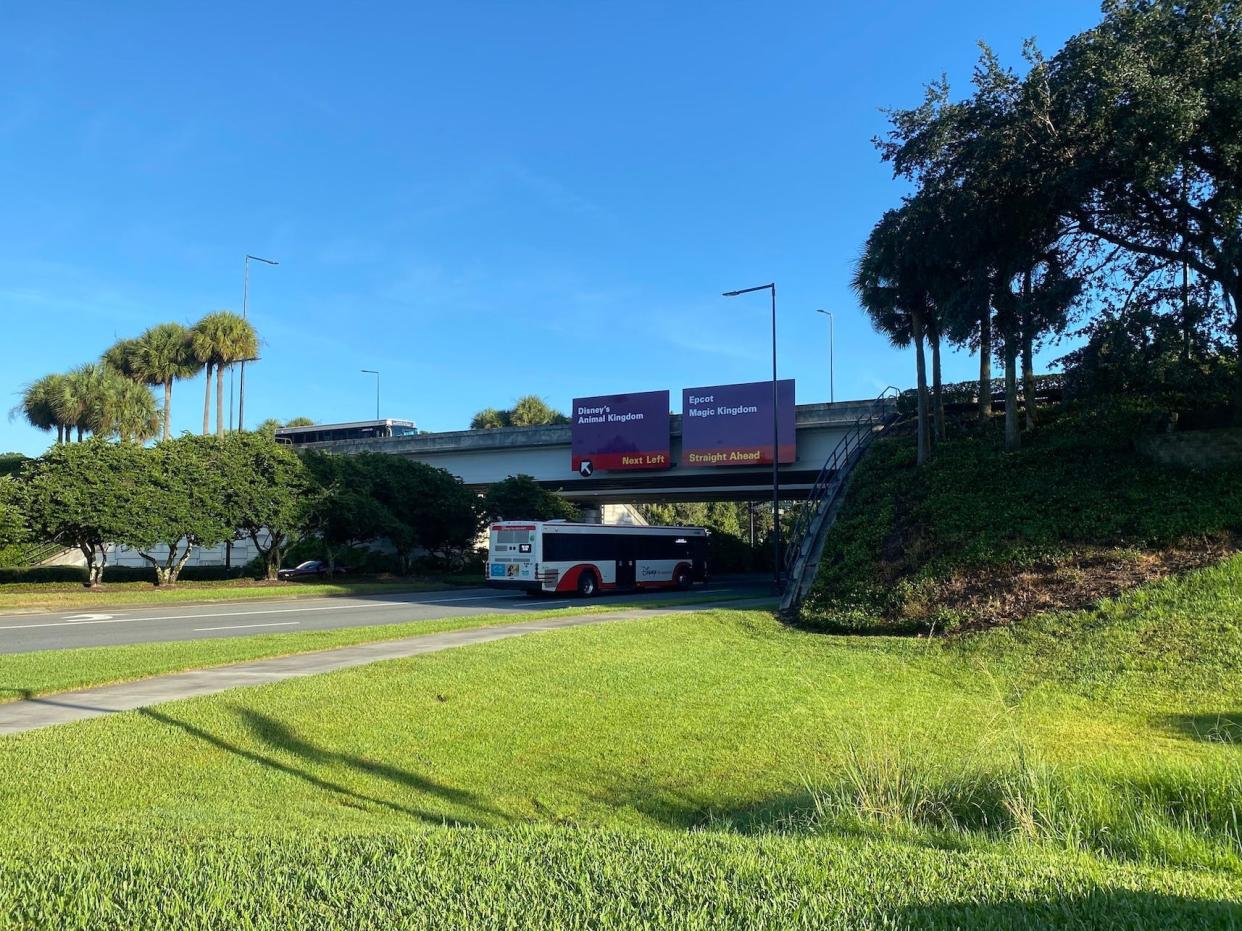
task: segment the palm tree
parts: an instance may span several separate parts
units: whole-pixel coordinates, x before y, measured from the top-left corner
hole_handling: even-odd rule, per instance
[[[97,382],[98,393],[88,413],[90,430],[97,436],[115,436],[122,441],[142,443],[159,434],[161,417],[153,395],[147,385],[106,369]]]
[[[170,438],[170,417],[173,380],[193,377],[202,367],[195,356],[191,343],[190,331],[178,323],[164,323],[150,328],[135,340],[127,341],[126,358],[128,370],[123,373],[139,382],[149,385],[162,385],[164,390],[162,439]]]
[[[20,415],[32,426],[41,430],[57,429],[57,443],[63,443],[66,438],[66,427],[58,414],[55,402],[59,391],[59,380],[65,377],[56,373],[45,376],[26,386],[23,391],[21,401],[10,413],[11,418]]]
[[[225,366],[240,361],[255,358],[258,350],[258,336],[247,320],[229,311],[222,310],[211,313],[202,318],[191,330],[191,341],[194,357],[206,367],[207,377],[204,405],[204,436],[209,432],[210,390],[210,375],[214,366],[216,376],[216,423],[218,436],[224,436],[223,405],[223,370]]]
[[[929,451],[927,376],[924,346],[929,305],[928,296],[916,264],[918,260],[909,237],[909,205],[898,210],[888,210],[869,235],[855,269],[851,284],[875,329],[887,335],[894,346],[905,347],[914,344],[916,360],[917,394],[917,460],[920,465],[926,461]]]
[[[133,362],[133,351],[137,341],[133,339],[120,339],[101,355],[100,361],[107,367],[127,377],[135,377]]]
[[[82,365],[60,377],[57,382],[53,403],[59,420],[64,424],[67,438],[69,429],[76,429],[77,441],[81,442],[84,434],[98,418],[93,415],[102,392],[102,382],[109,369],[102,363]]]
[[[475,414],[470,425],[471,430],[493,429],[510,425],[508,411],[502,411],[490,407],[482,410]]]
[[[543,399],[536,395],[528,395],[518,399],[509,413],[509,419],[512,426],[531,426],[568,423],[568,418],[554,409]]]

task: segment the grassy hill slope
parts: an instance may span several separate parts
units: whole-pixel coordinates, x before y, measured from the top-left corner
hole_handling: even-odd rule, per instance
[[[840,516],[828,537],[818,576],[804,606],[803,620],[811,626],[836,631],[940,631],[1012,621],[1042,610],[1084,607],[1166,574],[1216,562],[1236,549],[1235,534],[1242,529],[1242,469],[1201,473],[1155,465],[1134,451],[1134,439],[1143,427],[1144,413],[1132,408],[1117,406],[1045,416],[1017,453],[1004,453],[1000,422],[956,428],[923,469],[915,466],[913,438],[901,435],[879,441],[857,469]]]

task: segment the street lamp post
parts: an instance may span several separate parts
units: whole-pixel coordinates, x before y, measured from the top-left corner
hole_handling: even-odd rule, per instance
[[[248,280],[249,262],[253,260],[274,266],[279,264],[277,261],[247,254],[244,260],[243,318],[248,320]],[[242,360],[240,364],[238,403],[238,420],[237,427],[239,431],[244,428],[244,409],[245,375],[246,360]]]
[[[830,403],[835,402],[834,371],[835,322],[833,313],[822,309],[817,309],[817,313],[824,314],[829,320],[829,362],[830,384]]]
[[[375,370],[362,369],[361,372],[375,375],[376,379],[376,420],[380,420],[380,372]]]
[[[772,481],[773,491],[772,506],[773,528],[773,553],[774,557],[773,576],[774,587],[778,593],[781,589],[781,535],[779,505],[779,455],[778,410],[779,406],[777,372],[776,314],[776,286],[774,282],[768,284],[722,293],[726,297],[734,297],[763,290],[769,290],[771,297],[772,363],[772,427],[773,435],[772,458]]]

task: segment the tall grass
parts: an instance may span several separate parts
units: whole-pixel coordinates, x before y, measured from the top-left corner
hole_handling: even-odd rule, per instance
[[[836,770],[808,783],[809,808],[786,822],[786,826],[819,833],[861,828],[882,833],[947,835],[963,842],[990,840],[1054,847],[1117,858],[1179,866],[1200,866],[1242,872],[1242,761],[1215,756],[1202,760],[1155,764],[1139,771],[1111,771],[1104,767],[1056,765],[1025,749],[954,765],[934,760],[908,745],[879,740],[848,745]]]

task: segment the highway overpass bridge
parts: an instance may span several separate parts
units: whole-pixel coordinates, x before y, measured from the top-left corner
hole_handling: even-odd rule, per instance
[[[569,425],[500,428],[305,444],[305,448],[318,448],[345,454],[376,452],[403,456],[445,469],[461,478],[468,486],[482,488],[516,474],[529,474],[545,487],[581,504],[644,503],[678,501],[762,500],[771,495],[771,468],[686,466],[681,457],[681,415],[670,415],[672,468],[655,471],[598,472],[586,478],[571,469],[571,429]],[[796,409],[797,460],[780,467],[782,499],[805,498],[829,455],[859,417],[872,411],[876,402],[870,400],[798,405]]]

